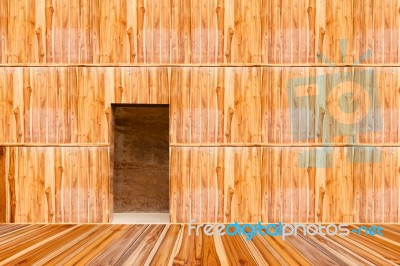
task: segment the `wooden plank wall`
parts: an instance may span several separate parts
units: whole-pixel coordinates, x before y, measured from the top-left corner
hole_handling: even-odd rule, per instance
[[[329,143],[331,139],[336,143],[395,144],[399,142],[400,127],[398,114],[400,106],[399,98],[400,70],[396,67],[354,68],[323,67],[202,67],[0,67],[0,123],[0,143],[15,144],[108,144],[109,135],[110,103],[156,103],[171,104],[170,141],[172,145],[179,144],[200,145],[206,143],[219,144],[254,145],[263,143],[293,145],[303,144],[316,145],[323,143]],[[327,113],[328,95],[323,93],[324,85],[332,79],[330,75],[335,73],[350,76],[337,84],[345,86],[349,93],[357,93],[360,89],[353,84],[361,84],[360,79],[371,79],[370,88],[372,99],[360,98],[367,107],[369,102],[374,102],[369,108],[375,116],[368,116],[366,124],[358,124],[358,139],[347,139],[342,136],[336,136],[336,129],[331,126],[335,118],[327,114],[322,117],[320,113],[323,107]],[[291,80],[300,78],[304,79],[292,94],[289,88]],[[307,89],[319,87],[320,93],[315,97],[308,97]],[[321,76],[320,84],[316,84],[312,77]],[[306,117],[309,123],[307,127],[300,125]],[[374,75],[364,75],[367,68]],[[345,103],[353,104],[349,98]],[[360,116],[366,113],[362,110]]]
[[[7,202],[5,210],[7,222],[16,222],[21,223],[30,222],[49,223],[53,222],[60,223],[68,223],[77,222],[81,223],[94,222],[108,222],[109,186],[108,165],[108,147],[7,147],[4,157],[7,180]]]
[[[67,0],[0,0],[0,63],[199,63],[314,63],[328,60],[337,63],[354,63],[370,48],[372,55],[365,60],[370,63],[399,63],[399,0],[356,0],[352,1],[334,0],[327,1],[305,0],[298,1],[284,0],[207,0],[195,1],[121,0],[89,1]],[[347,40],[347,49],[343,49],[340,40]]]
[[[367,155],[372,159],[380,154],[381,159],[365,163],[361,161],[350,162],[347,156],[356,157],[365,156],[365,148],[332,147],[329,154],[332,158],[331,167],[311,168],[300,165],[298,159],[301,154],[315,152],[315,148],[303,147],[174,147],[171,152],[171,180],[177,184],[171,186],[171,211],[174,222],[183,222],[191,220],[214,223],[227,222],[284,222],[288,223],[301,222],[329,222],[398,223],[400,219],[399,191],[400,187],[399,177],[400,149],[396,147],[377,148],[377,152]],[[314,160],[322,160],[314,155]]]
[[[0,186],[1,222],[108,222],[112,211],[112,202],[110,196],[110,174],[109,148],[111,109],[111,103],[168,103],[168,68],[128,67],[124,68],[112,67],[0,67],[0,169],[1,179]]]
[[[384,222],[399,221],[399,173],[397,165],[399,136],[399,68],[386,65],[399,63],[399,0],[342,1],[240,0],[165,1],[135,0],[80,1],[76,0],[0,0],[0,175],[4,177],[0,184],[0,221],[22,222],[106,222],[112,211],[112,198],[105,196],[110,189],[108,179],[111,103],[170,103],[170,129],[171,221],[186,222],[190,219],[205,221],[263,221]],[[368,89],[374,91],[371,108],[373,115],[357,126],[355,138],[346,137],[322,110],[326,96],[294,99],[287,91],[291,79],[304,78],[299,90],[304,96],[316,89],[311,76],[324,76],[323,82],[335,82],[328,76],[338,72],[348,91],[354,91],[354,84],[366,81]],[[314,155],[318,146],[333,142],[331,168],[306,168],[317,159],[309,158],[306,165],[299,165],[298,154]],[[343,146],[350,142],[376,147],[382,153],[370,153]],[[348,163],[348,156],[356,158],[364,156],[373,158],[370,164]],[[310,119],[304,128],[302,112],[289,113],[293,108],[306,109]],[[357,66],[359,62],[370,64],[374,75],[362,75],[365,66]],[[76,190],[88,192],[85,198],[72,198]],[[76,213],[69,213],[60,207],[77,205]],[[366,102],[347,101],[353,107],[359,104],[368,109]],[[249,66],[232,66],[246,63],[271,65]],[[72,183],[72,189],[57,189]],[[96,169],[104,169],[94,177]],[[213,67],[214,62],[225,67]],[[320,63],[325,67],[310,67]]]
[[[190,220],[205,222],[280,222],[400,222],[400,175],[398,163],[399,123],[399,67],[392,67],[193,67],[172,71],[170,84],[171,124],[171,153],[170,162],[171,194],[171,216],[173,222],[186,222]],[[337,88],[346,89],[353,97],[336,104],[351,105],[355,113],[347,118],[345,112],[331,115],[328,92],[335,94],[333,88],[327,89],[332,82],[337,82]],[[337,122],[338,118],[351,122],[346,131]],[[293,81],[301,79],[295,92],[291,93],[290,87]],[[363,92],[368,92],[368,97],[358,98]],[[369,109],[370,114],[357,122]],[[310,91],[317,91],[317,96],[313,97]]]
[[[399,220],[399,158],[398,144],[400,96],[397,89],[400,70],[395,67],[373,67],[378,86],[373,87],[380,103],[370,107],[375,111],[379,109],[381,116],[367,124],[376,125],[380,117],[383,126],[357,135],[360,139],[350,140],[342,136],[334,137],[333,146],[342,146],[349,142],[377,147],[381,154],[366,153],[367,148],[343,147],[325,148],[332,159],[329,168],[307,168],[318,164],[315,152],[318,147],[328,142],[332,130],[330,117],[324,116],[320,139],[317,133],[321,123],[319,111],[326,99],[304,102],[310,116],[306,133],[301,133],[304,127],[299,125],[300,117],[293,117],[290,113],[287,87],[291,79],[310,75],[340,73],[342,68],[274,67],[20,67],[2,67],[0,71],[1,144],[4,148],[0,154],[0,171],[5,178],[0,185],[7,191],[5,199],[0,199],[6,206],[6,221],[29,222],[55,221],[60,222],[93,221],[106,221],[109,214],[108,184],[110,103],[170,103],[170,164],[171,192],[170,205],[172,222],[184,222],[191,219],[214,222],[246,221],[325,222],[395,222]],[[79,206],[74,215],[59,210],[74,204]],[[356,82],[360,68],[346,68]],[[33,213],[34,198],[43,207]],[[312,79],[305,79],[304,88],[312,87]],[[73,192],[82,195],[87,191],[87,198],[72,197]],[[361,163],[361,156],[371,157],[368,164]],[[306,154],[307,162],[301,164],[301,154]],[[303,140],[298,134],[308,136]],[[349,157],[354,159],[354,163],[349,162]]]
[[[0,143],[17,144],[27,143],[48,144],[77,144],[82,143],[101,144],[108,143],[109,137],[110,103],[168,103],[168,68],[128,67],[0,67],[0,109],[2,114],[0,122]]]

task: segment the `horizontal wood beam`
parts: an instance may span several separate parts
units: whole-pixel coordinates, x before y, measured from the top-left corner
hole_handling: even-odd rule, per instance
[[[334,143],[330,144],[314,143],[293,143],[289,144],[287,143],[246,143],[170,143],[169,147],[316,147],[314,148],[323,147],[400,147],[400,143]],[[58,143],[1,143],[0,147],[111,147],[110,143],[66,143],[62,144]]]
[[[290,144],[280,143],[276,144],[272,143],[171,143],[169,147],[317,147],[315,148],[322,147],[400,147],[400,143],[334,143],[330,144],[316,143],[294,143]]]
[[[0,147],[110,147],[110,143],[62,143],[64,144],[56,143],[2,143],[4,144],[0,144]]]
[[[368,64],[346,63],[329,64],[321,63],[296,63],[284,64],[278,63],[274,64],[262,63],[197,63],[189,63],[175,64],[173,63],[169,64],[147,63],[103,63],[99,64],[93,63],[94,64],[64,63],[48,63],[44,64],[36,63],[9,63],[5,64],[0,64],[0,67],[42,67],[46,68],[53,67],[118,67],[305,67],[303,68],[312,67],[400,67],[400,63],[382,63]]]

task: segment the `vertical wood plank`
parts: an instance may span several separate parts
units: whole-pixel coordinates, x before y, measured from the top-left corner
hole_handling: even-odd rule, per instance
[[[138,23],[140,22],[142,26],[143,30],[143,34],[141,43],[143,43],[143,47],[144,61],[142,62],[150,63],[155,62],[154,59],[156,55],[155,52],[154,48],[155,48],[153,40],[154,36],[155,37],[153,25],[154,19],[154,8],[155,2],[153,1],[147,1],[144,3],[145,9],[143,18],[143,22],[141,22],[141,18],[142,14],[140,10],[139,11],[138,18]],[[140,28],[138,28],[138,37],[140,33]],[[139,47],[139,41],[138,39],[138,49]]]
[[[91,9],[92,9],[90,13],[91,15],[90,19],[91,23],[90,26],[92,30],[91,32],[92,44],[89,50],[92,50],[93,56],[93,63],[99,63],[100,61],[100,46],[101,38],[102,36],[100,30],[100,26],[102,21],[101,12],[100,14],[101,8],[100,1],[94,1],[90,3],[92,4]]]
[[[17,213],[17,203],[16,184],[15,180],[16,176],[15,174],[16,166],[15,162],[16,158],[16,151],[15,153],[16,148],[11,147],[10,149],[9,147],[9,161],[8,165],[9,167],[8,174],[9,192],[9,196],[10,212],[8,222],[13,223],[17,221],[16,217]]]
[[[191,153],[190,164],[190,193],[192,197],[191,200],[191,207],[190,220],[195,220],[197,222],[202,221],[201,214],[201,188],[200,165],[201,163],[200,158],[201,148],[195,148],[197,149],[192,149]]]
[[[217,16],[216,12],[217,4],[218,0],[208,0],[208,30],[207,28],[208,34],[208,63],[217,63],[217,51],[218,53],[217,46],[218,39],[217,24]]]
[[[201,191],[201,201],[200,205],[201,209],[200,213],[201,221],[208,222],[210,217],[208,214],[209,214],[209,193],[211,189],[209,186],[209,177],[210,179],[209,170],[209,148],[205,147],[200,149],[200,159],[199,157],[200,162],[201,162],[199,171],[200,171]]]
[[[53,13],[53,28],[52,30],[54,45],[52,46],[53,50],[53,61],[54,63],[58,63],[62,62],[62,40],[63,32],[64,30],[62,26],[62,22],[63,16],[62,17],[63,5],[62,0],[54,0],[53,3],[54,12]]]
[[[170,38],[172,35],[174,30],[172,30],[171,26],[172,16],[172,12],[171,12],[173,7],[171,6],[172,2],[170,1],[162,1],[160,4],[160,16],[161,20],[159,25],[160,29],[159,28],[160,34],[160,39],[156,41],[160,41],[160,63],[168,63],[172,62],[171,55],[171,42],[172,42]]]
[[[3,63],[7,63],[7,55],[8,49],[7,51],[8,37],[8,7],[9,1],[7,0],[1,0],[0,5],[2,7],[0,10],[0,57],[0,61],[3,65]]]
[[[178,202],[179,198],[178,189],[178,179],[177,179],[179,174],[178,170],[179,170],[178,160],[179,156],[178,155],[178,150],[175,148],[171,148],[170,146],[170,170],[169,168],[170,174],[170,195],[169,197],[170,201],[169,205],[170,209],[170,218],[172,223],[175,223],[179,221],[178,212],[177,214],[179,207]]]
[[[4,147],[0,147],[0,211],[0,222],[2,223],[6,223],[7,221],[7,199],[6,174],[6,148]]]
[[[75,166],[76,162],[75,162],[74,158],[77,158],[75,153],[73,152],[72,148],[61,148],[62,155],[63,177],[61,187],[62,185],[62,203],[63,201],[62,208],[62,222],[67,223],[77,221],[76,211],[77,205],[75,202],[76,198],[75,192],[73,186],[73,176],[77,177],[76,175]],[[72,209],[75,208],[75,210]]]
[[[55,151],[54,174],[55,173],[54,193],[55,197],[54,198],[55,202],[54,209],[55,207],[54,213],[55,211],[55,222],[60,224],[63,220],[63,207],[64,209],[63,195],[64,193],[62,185],[64,180],[63,176],[64,170],[62,162],[62,151],[60,148],[56,148]],[[64,192],[67,193],[67,191]]]
[[[5,80],[6,82],[5,68],[0,68],[0,111],[2,114],[6,114],[6,93],[5,86],[6,88]],[[5,140],[6,119],[5,115],[1,115],[3,116],[0,116],[0,142],[3,143],[7,142],[6,138]]]
[[[70,43],[69,50],[69,62],[72,63],[78,63],[80,59],[82,56],[82,52],[79,45],[80,35],[81,34],[82,34],[79,29],[79,14],[80,16],[79,0],[70,0],[69,3],[69,38],[69,45]]]
[[[191,23],[190,24],[191,29],[190,30],[191,36],[190,38],[191,42],[189,43],[190,47],[191,55],[191,62],[194,63],[201,63],[201,52],[202,54],[201,46],[202,42],[201,27],[201,7],[202,1],[191,0],[190,19]]]
[[[209,29],[208,8],[209,1],[208,0],[205,0],[201,1],[201,63],[206,63],[210,62],[209,53],[209,34],[210,30]]]
[[[212,223],[217,223],[217,218],[219,203],[219,185],[218,187],[219,176],[221,179],[221,175],[218,176],[218,148],[214,147],[210,147],[209,152],[208,161],[209,159],[208,168],[209,181],[208,186],[208,220]]]

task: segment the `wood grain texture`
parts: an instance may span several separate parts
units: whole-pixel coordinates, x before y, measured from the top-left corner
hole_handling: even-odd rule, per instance
[[[202,221],[230,221],[237,218],[244,222],[260,220],[265,221],[334,221],[375,222],[399,221],[399,177],[397,168],[399,125],[399,69],[395,67],[353,68],[333,67],[62,67],[0,67],[0,145],[7,149],[0,161],[6,201],[2,215],[12,222],[42,221],[51,220],[60,222],[101,221],[112,208],[109,192],[112,188],[108,185],[109,166],[108,149],[111,132],[111,103],[170,103],[170,177],[176,183],[170,188],[171,218],[186,223],[191,216]],[[340,146],[321,156],[316,150],[323,146]],[[40,205],[29,199],[29,189],[34,184],[34,198]],[[50,172],[46,172],[47,155],[51,157]],[[369,152],[371,146],[382,150],[381,154]],[[330,109],[329,101],[344,109]],[[344,91],[353,94],[354,98],[341,95]],[[329,167],[325,169],[314,166],[327,163]],[[294,79],[296,90],[289,90]],[[340,125],[337,121],[349,123],[347,127]],[[22,181],[17,173],[26,173]],[[253,195],[248,201],[245,195]],[[355,165],[348,164],[352,159]]]
[[[382,144],[390,144],[397,145],[399,128],[398,117],[399,100],[400,95],[397,90],[399,79],[399,69],[394,67],[353,68],[327,67],[211,67],[171,67],[170,91],[171,119],[171,145],[190,144],[194,146],[202,144],[240,145],[255,144],[315,144],[319,143]],[[344,96],[354,94],[354,98]]]
[[[400,3],[396,0],[370,0],[365,3],[358,0],[343,4],[337,1],[319,2],[315,0],[287,1],[266,0],[236,1],[232,2],[228,0],[190,1],[123,0],[89,1],[81,2],[74,0],[30,1],[4,0],[0,2],[1,18],[0,37],[0,63],[212,63],[313,63],[317,62],[352,63],[363,61],[380,64],[399,62],[398,31]],[[366,57],[368,50],[372,57]]]
[[[168,1],[146,0],[24,0],[0,0],[0,140],[0,222],[106,222],[112,214],[112,187],[109,183],[110,167],[109,147],[112,131],[112,103],[170,103],[170,135],[171,217],[173,221],[186,222],[190,219],[213,222],[241,221],[332,222],[400,222],[399,140],[400,76],[398,67],[384,67],[383,64],[398,64],[400,59],[399,38],[400,0],[356,0],[350,1],[282,0],[174,0]],[[175,264],[189,263],[182,255],[193,246],[194,238],[183,243]],[[139,244],[125,260],[128,264],[135,258],[142,262],[147,261],[139,251],[147,249]],[[224,256],[215,256],[215,247],[206,247],[210,264],[226,263]],[[244,250],[237,238],[229,241],[218,239],[217,243]],[[271,67],[245,67],[232,64],[271,64]],[[190,254],[190,261],[197,263],[199,249]],[[150,64],[183,64],[187,66],[162,67]],[[267,249],[260,249],[259,257],[269,258]],[[245,253],[235,259],[247,261],[251,258]],[[158,258],[174,261],[168,254],[159,254]],[[184,229],[168,228],[167,235]],[[277,66],[273,64],[294,64],[299,67]],[[306,67],[320,62],[326,67]],[[370,68],[356,66],[360,63],[371,64]],[[102,237],[111,237],[114,231],[108,231]],[[211,67],[215,64],[228,64],[224,67]],[[292,260],[276,259],[291,264]],[[334,64],[354,64],[339,67]],[[32,63],[38,66],[22,67]],[[91,248],[82,244],[85,251]],[[69,65],[57,67],[50,64]],[[214,241],[204,236],[204,241]]]
[[[280,236],[262,236],[258,235],[247,241],[244,236],[215,236],[208,236],[201,229],[197,236],[193,229],[190,236],[188,232],[188,225],[184,224],[158,225],[110,225],[88,224],[80,225],[70,224],[68,225],[0,225],[1,234],[0,241],[3,247],[0,253],[0,265],[17,265],[23,263],[33,265],[52,265],[56,264],[71,265],[75,264],[96,265],[100,264],[123,265],[186,265],[190,264],[199,265],[313,265],[317,264],[344,265],[374,264],[379,265],[395,265],[399,263],[400,250],[398,245],[399,225],[381,225],[384,236],[368,236],[352,234],[344,237],[324,235],[320,234],[303,236],[301,227],[298,235],[288,237],[283,241]],[[363,225],[356,224],[345,227],[351,230],[359,228]]]
[[[378,148],[373,152],[361,147],[341,147],[327,148],[323,153],[322,148],[286,147],[172,147],[170,163],[170,205],[171,221],[182,223],[192,220],[211,223],[244,222],[277,222],[294,223],[298,222],[309,223],[317,222],[330,223],[348,222],[375,223],[396,223],[400,222],[399,209],[399,148]],[[358,159],[348,160],[363,155],[372,156],[380,156],[382,160],[369,163]],[[318,166],[317,162],[322,156],[331,163],[326,167]],[[306,164],[303,162],[304,156],[308,156]],[[317,168],[312,168],[317,164]]]
[[[351,68],[332,67],[326,68],[284,67],[118,67],[1,67],[0,72],[0,107],[2,114],[0,118],[0,144],[23,144],[109,143],[110,127],[110,103],[167,103],[171,105],[170,144],[189,144],[194,145],[204,143],[227,144],[267,143],[274,144],[356,143],[373,144],[397,144],[400,132],[398,119],[400,94],[397,89],[400,75],[397,67]],[[358,99],[341,96],[345,93],[352,94]],[[336,122],[348,124],[345,129]]]
[[[103,170],[109,165],[108,147],[8,147],[1,149],[6,152],[1,155],[0,160],[3,164],[3,176],[8,177],[5,181],[6,188],[9,192],[4,194],[6,198],[6,204],[2,201],[2,206],[7,206],[2,213],[5,217],[5,222],[37,223],[108,222],[108,209],[109,177],[108,172]]]
[[[111,103],[168,103],[169,86],[168,81],[168,71],[164,68],[127,68],[59,67],[24,67],[6,67],[0,69],[0,104],[1,112],[0,143],[34,143],[39,144],[104,143],[109,143],[109,121],[106,112]]]
[[[5,207],[7,206],[7,196],[6,175],[6,168],[5,170],[6,164],[6,148],[4,147],[0,147],[0,176],[2,177],[0,180],[0,205],[3,209],[3,210],[0,214],[0,222],[4,224],[7,220]]]

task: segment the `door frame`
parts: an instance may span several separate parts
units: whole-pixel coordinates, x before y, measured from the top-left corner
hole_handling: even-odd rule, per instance
[[[110,224],[113,220],[114,208],[114,193],[113,189],[114,177],[114,153],[115,123],[114,119],[115,117],[114,112],[115,108],[122,107],[168,107],[169,115],[169,121],[168,119],[169,127],[169,150],[168,163],[169,167],[168,171],[169,187],[169,216],[171,216],[170,205],[171,196],[170,177],[170,127],[171,129],[170,120],[170,104],[153,104],[131,103],[111,103],[110,112],[111,110],[110,121],[109,140],[110,144],[109,149],[110,147],[109,156],[109,210],[108,221]]]

